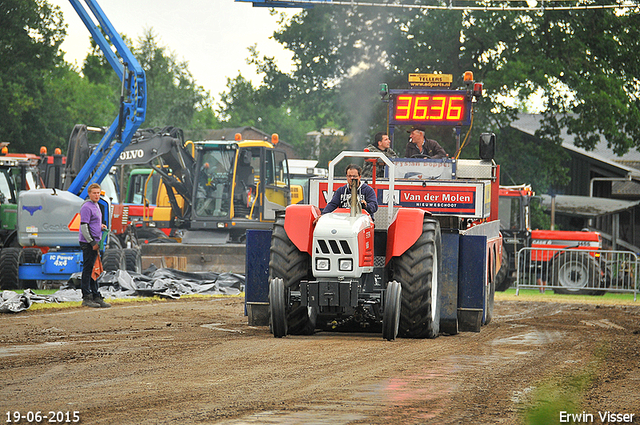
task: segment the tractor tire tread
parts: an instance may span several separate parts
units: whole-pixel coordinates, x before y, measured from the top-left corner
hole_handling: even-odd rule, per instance
[[[8,247],[10,248],[3,248],[0,252],[0,287],[3,289],[23,289],[22,284],[19,279],[19,265],[23,263],[24,253],[22,248]]]
[[[423,232],[416,242],[403,254],[395,259],[393,266],[393,278],[402,284],[402,300],[399,335],[408,338],[435,338],[439,332],[439,316],[435,320],[431,320],[433,306],[437,306],[438,300],[433,301],[431,296],[432,292],[431,283],[433,266],[435,261],[442,261],[439,257],[440,247],[440,233],[438,221],[426,218],[423,223]],[[441,269],[438,264],[437,270]]]

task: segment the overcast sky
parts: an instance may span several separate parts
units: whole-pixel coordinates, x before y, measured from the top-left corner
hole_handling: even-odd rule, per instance
[[[99,4],[118,33],[123,34],[136,41],[141,37],[145,28],[152,28],[158,37],[158,43],[174,52],[179,60],[188,62],[188,68],[197,82],[219,100],[218,94],[225,90],[227,78],[235,78],[239,72],[257,85],[261,81],[255,74],[253,66],[246,64],[246,58],[250,56],[247,48],[256,43],[260,54],[275,57],[281,70],[287,72],[291,70],[291,54],[270,37],[277,28],[278,16],[272,16],[267,8],[253,8],[251,3],[239,2],[231,0],[98,0]],[[61,7],[68,27],[66,39],[62,46],[66,60],[79,68],[89,49],[90,34],[68,0],[48,0],[53,4]],[[290,17],[300,9],[277,9]]]

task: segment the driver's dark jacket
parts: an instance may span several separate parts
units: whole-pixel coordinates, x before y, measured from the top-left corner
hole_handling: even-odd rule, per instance
[[[350,208],[351,196],[351,191],[348,184],[346,184],[335,191],[332,198],[322,211],[322,214],[330,213],[338,208]],[[373,217],[374,213],[378,210],[377,196],[373,188],[361,181],[357,191],[358,200],[360,201],[364,200],[367,204],[364,209]]]
[[[446,151],[439,145],[437,141],[430,139],[426,139],[422,147],[422,153],[418,148],[413,142],[409,141],[407,145],[406,150],[405,157],[410,158],[416,155],[424,155],[430,158],[436,158],[434,159],[444,158],[447,156]]]

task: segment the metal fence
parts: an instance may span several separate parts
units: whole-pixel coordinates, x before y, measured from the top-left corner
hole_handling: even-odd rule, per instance
[[[618,292],[633,293],[636,301],[639,288],[639,267],[637,255],[632,252],[624,251],[575,249],[539,248],[523,248],[517,254],[516,295],[521,288],[537,288],[543,291],[551,288],[555,293],[570,294],[577,294],[600,295],[606,292]]]

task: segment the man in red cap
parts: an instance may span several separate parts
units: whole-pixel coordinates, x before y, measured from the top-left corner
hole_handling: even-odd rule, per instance
[[[425,126],[415,126],[409,131],[410,135],[410,141],[407,145],[406,150],[405,157],[410,158],[415,156],[417,157],[436,158],[434,159],[444,158],[448,156],[445,150],[441,147],[437,141],[430,139],[425,139]]]

